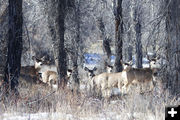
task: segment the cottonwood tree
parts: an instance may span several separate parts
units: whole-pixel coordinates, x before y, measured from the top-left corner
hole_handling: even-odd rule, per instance
[[[115,63],[115,71],[117,72],[121,72],[122,70],[122,64],[121,62],[122,58],[122,54],[123,38],[123,21],[122,17],[123,19],[122,12],[122,0],[114,0],[114,8],[115,24],[115,52],[116,56]]]
[[[8,13],[9,13],[8,20],[9,24],[8,25],[9,32],[8,30],[8,39],[7,37],[8,42],[8,46],[7,59],[5,71],[5,81],[9,86],[10,90],[15,94],[18,94],[17,88],[18,84],[18,78],[20,73],[21,61],[22,43],[22,27],[23,23],[22,10],[22,0],[9,0],[9,4]]]
[[[72,28],[74,30],[73,33],[69,34],[71,35],[71,43],[70,47],[71,46],[70,54],[71,58],[73,71],[72,75],[72,79],[73,81],[72,80],[73,85],[72,86],[74,91],[77,92],[79,88],[79,83],[78,68],[79,64],[78,63],[80,48],[80,43],[82,42],[81,38],[81,34],[79,33],[81,33],[80,28],[81,30],[80,26],[81,22],[81,14],[80,10],[81,0],[71,0],[71,2],[68,6],[68,12],[70,12],[66,15],[69,16],[73,16],[73,21],[71,21],[75,24],[68,29]],[[74,37],[72,37],[72,36],[76,36]],[[72,7],[72,12],[71,10]]]
[[[2,1],[0,1],[0,27],[1,25],[0,32],[0,62],[1,60],[0,65],[0,85],[1,87],[4,80],[5,70],[7,58],[7,50],[8,38],[7,34],[8,36],[8,1],[6,0]]]
[[[58,69],[59,79],[59,83],[58,81],[59,86],[63,87],[63,88],[65,87],[67,83],[66,74],[67,69],[66,62],[66,54],[64,45],[64,41],[65,25],[65,20],[67,4],[67,0],[53,1],[55,0],[49,0],[47,1],[48,21],[48,25],[51,35],[53,43],[53,48],[55,63]]]
[[[111,50],[110,47],[110,39],[107,38],[105,34],[105,25],[103,21],[103,18],[101,17],[97,19],[97,26],[99,30],[100,34],[100,39],[103,40],[103,50],[104,54],[105,54],[103,58],[104,66],[104,67],[108,65],[110,65]]]
[[[166,15],[166,28],[167,36],[166,57],[167,63],[166,74],[166,78],[168,81],[168,87],[171,88],[173,94],[174,93],[179,93],[180,89],[180,53],[180,29],[179,31],[180,25],[180,13],[179,15],[180,7],[180,2],[179,0],[175,0],[169,1],[170,0],[166,0],[164,1],[163,1],[165,5],[164,10],[167,14]]]
[[[132,0],[134,3],[131,5],[135,4],[133,18],[134,30],[133,30],[135,34],[135,45],[136,51],[135,49],[136,54],[135,52],[136,56],[136,67],[138,68],[142,68],[142,60],[143,56],[142,49],[141,34],[142,14],[143,14],[142,11],[141,6],[138,4],[134,2],[136,1]]]

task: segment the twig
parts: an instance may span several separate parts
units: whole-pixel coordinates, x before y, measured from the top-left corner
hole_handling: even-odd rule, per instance
[[[44,97],[37,100],[35,100],[31,102],[25,103],[29,105],[30,105],[37,102],[41,101],[47,98],[51,95],[57,91],[54,91],[50,93]]]

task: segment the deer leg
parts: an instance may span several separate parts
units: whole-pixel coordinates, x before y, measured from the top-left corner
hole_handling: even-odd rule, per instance
[[[123,85],[122,90],[122,95],[127,93],[129,86],[129,84],[131,83],[127,82]]]
[[[150,86],[150,91],[153,91],[154,87],[154,83],[155,82],[151,81]]]

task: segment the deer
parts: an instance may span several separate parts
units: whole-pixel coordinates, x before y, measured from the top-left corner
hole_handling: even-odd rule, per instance
[[[155,76],[157,76],[157,73],[159,69],[151,66],[155,66],[156,62],[155,60],[151,60],[150,63],[150,67],[148,68],[131,68],[133,67],[129,64],[126,64],[126,66],[122,72],[123,84],[122,88],[122,92],[123,94],[129,91],[129,86],[135,84],[140,84],[141,86],[145,84],[147,85],[150,84],[150,91],[152,91],[155,85],[156,81]],[[142,86],[141,88],[141,94],[142,92]]]
[[[83,69],[88,72],[88,75],[89,79],[93,79],[91,78],[95,76],[94,72],[98,69],[95,67],[92,69],[90,69],[86,67]],[[113,66],[109,65],[106,65],[106,69],[107,73],[112,73],[113,70]]]
[[[34,77],[38,76],[38,71],[39,73],[40,68],[37,67],[41,65],[42,65],[42,60],[39,59],[34,57],[33,55],[32,60],[34,61],[34,65],[32,66],[21,66],[20,73],[20,75],[28,75],[32,77]]]
[[[48,61],[41,61],[43,60],[37,61],[36,59],[35,68],[38,69],[39,69],[39,73],[41,76],[41,81],[44,83],[46,83],[54,89],[57,89],[58,87],[58,81],[57,83],[58,79],[58,74],[56,65],[50,64],[52,65],[46,63],[51,63]],[[65,79],[69,80],[70,76],[71,78],[72,72],[74,70],[69,69],[67,71],[67,78]]]
[[[106,66],[107,73],[112,73],[113,71],[113,66],[109,65]]]
[[[37,84],[37,83],[39,84],[44,84],[45,86],[45,84],[41,82],[43,81],[40,81],[40,77],[39,73],[40,69],[41,68],[37,67],[41,65],[46,63],[45,62],[43,59],[39,59],[34,56],[32,58],[33,62],[34,60],[34,65],[32,66],[33,65],[29,66],[21,66],[19,80],[22,81],[23,84],[23,81],[26,81],[26,83]]]
[[[102,94],[102,96],[109,96],[110,89],[113,87],[118,87],[118,80],[119,82],[121,78],[121,74],[120,72],[118,73],[112,73],[113,66],[112,68],[112,66],[110,67],[111,66],[106,66],[107,68],[107,72],[102,73],[98,75],[96,75],[95,76],[94,71],[96,71],[97,68],[95,66],[92,70],[86,67],[83,69],[86,71],[88,71],[89,80],[90,88],[91,91],[95,91],[95,87],[96,88],[96,92],[99,94]]]
[[[110,97],[110,91],[113,87],[117,87],[122,91],[122,95],[126,94],[125,93],[125,89],[126,91],[129,86],[129,85],[137,83],[147,82],[153,82],[153,86],[154,85],[153,76],[156,74],[157,70],[158,69],[152,68],[144,68],[140,69],[136,68],[132,68],[132,62],[124,63],[123,61],[122,66],[123,64],[123,70],[122,72],[112,73],[102,73],[98,75],[94,75],[93,72],[93,70],[89,70],[88,68],[84,68],[90,73],[91,77],[92,75],[91,80],[91,86],[94,90],[95,86],[97,88],[97,92],[100,93],[101,91],[102,95],[103,96]],[[152,61],[151,64],[153,63],[154,65],[154,61]]]
[[[42,82],[46,83],[54,89],[57,90],[58,86],[58,73],[54,71],[46,70],[48,71],[43,72],[42,75]],[[65,79],[69,80],[72,74],[72,70],[70,69],[68,69],[67,72],[67,78]]]
[[[34,57],[35,61],[35,69],[38,69],[39,70],[39,74],[40,73],[44,72],[48,70],[57,72],[57,68],[55,64],[50,64],[50,61],[46,61],[44,60],[45,56],[40,59],[36,59],[38,58]]]
[[[91,89],[90,90],[94,92],[98,92],[97,93],[102,95],[104,97],[108,97],[108,99],[111,95],[110,93],[113,87],[114,88],[120,88],[124,85],[123,84],[122,72],[114,73],[110,73],[104,72],[106,73],[102,73],[98,75],[91,75],[94,77],[91,77],[90,82]]]

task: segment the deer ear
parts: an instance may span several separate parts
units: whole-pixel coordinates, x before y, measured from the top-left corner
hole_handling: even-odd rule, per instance
[[[128,61],[130,62],[127,62],[130,66],[134,63],[132,61]]]
[[[37,58],[34,56],[32,56],[32,60],[35,60]]]
[[[96,71],[98,69],[95,67],[94,66],[93,71]]]
[[[113,66],[109,65],[106,66],[109,68],[113,68]]]
[[[40,59],[43,61],[45,61],[45,56],[44,56]]]
[[[85,71],[89,71],[89,70],[86,66],[84,69]]]
[[[156,58],[156,60],[159,60],[160,59],[160,55],[159,54]]]
[[[35,62],[40,62],[41,60],[34,56],[32,56],[32,60],[37,61]]]
[[[155,61],[156,63],[157,59],[155,58],[153,58],[149,61],[152,62],[150,61]]]
[[[125,63],[122,59],[120,60],[121,64],[125,64]]]
[[[70,69],[66,70],[71,73],[72,73],[72,70]]]
[[[50,65],[51,62],[48,60],[49,61],[42,60],[43,63],[49,65]]]

